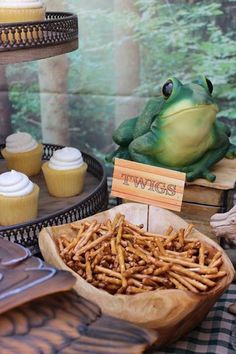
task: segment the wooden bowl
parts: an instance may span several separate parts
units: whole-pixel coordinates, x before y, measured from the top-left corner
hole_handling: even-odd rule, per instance
[[[144,327],[158,330],[159,335],[158,344],[161,345],[168,344],[176,340],[199,324],[204,318],[217,300],[233,280],[235,272],[233,267],[229,259],[221,247],[209,238],[194,229],[191,234],[191,239],[197,239],[202,241],[210,248],[221,251],[223,255],[223,264],[221,269],[226,271],[227,275],[219,280],[214,288],[207,292],[196,294],[189,291],[175,289],[159,290],[132,295],[112,295],[105,291],[94,287],[69,268],[68,268],[59,255],[55,241],[55,239],[64,233],[69,233],[70,228],[70,224],[44,228],[39,235],[39,246],[45,260],[49,263],[61,269],[67,270],[73,273],[77,280],[74,287],[78,294],[98,304],[104,313],[123,319],[127,320]],[[119,212],[123,213],[127,220],[135,224],[143,223],[145,228],[150,232],[163,233],[171,224],[175,229],[186,228],[188,225],[185,221],[176,215],[166,210],[159,208],[136,203],[127,203],[82,220],[95,220],[102,222],[113,218]]]

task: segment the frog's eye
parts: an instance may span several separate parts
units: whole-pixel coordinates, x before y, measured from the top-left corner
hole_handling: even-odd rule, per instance
[[[213,85],[211,81],[206,77],[205,79],[208,87],[209,93],[212,94],[213,90]]]
[[[167,80],[165,84],[163,85],[162,90],[163,95],[165,99],[168,99],[170,96],[173,90],[173,84],[172,80]]]

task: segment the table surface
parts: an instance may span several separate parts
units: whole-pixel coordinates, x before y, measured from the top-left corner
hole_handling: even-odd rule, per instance
[[[202,353],[213,354],[235,354],[236,352],[236,317],[228,312],[229,305],[236,302],[236,284],[232,284],[229,288],[218,301],[209,313],[205,320],[196,329],[192,331],[181,340],[168,347],[162,348],[162,350],[158,350],[155,346],[144,353],[147,354],[165,354],[169,353],[174,354],[192,354],[196,353],[198,354]],[[233,338],[232,331],[234,331],[235,335]],[[233,348],[233,339],[235,344]]]

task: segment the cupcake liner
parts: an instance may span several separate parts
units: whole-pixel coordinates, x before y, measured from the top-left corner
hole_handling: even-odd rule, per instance
[[[21,22],[44,21],[46,12],[45,8],[40,8],[0,8],[0,23],[12,23]],[[2,42],[15,42],[15,41],[19,42],[29,40],[29,41],[41,39],[43,35],[42,28],[33,29],[32,31],[25,31],[22,27],[22,30],[15,33],[11,33],[11,29],[9,27],[9,33],[2,33],[0,37]]]
[[[75,169],[67,170],[60,170],[50,169],[48,161],[42,165],[42,169],[48,190],[50,195],[57,197],[71,197],[77,195],[81,193],[83,189],[85,176],[88,166],[85,162],[81,167]]]
[[[28,177],[36,175],[40,172],[42,161],[43,150],[43,146],[42,144],[38,144],[38,146],[34,149],[30,151],[25,152],[15,153],[8,152],[5,147],[2,151],[1,150],[2,155],[6,161],[7,165],[8,170],[15,170],[23,173],[27,175]]]
[[[44,7],[38,8],[1,8],[0,6],[0,23],[22,22],[37,21],[43,21],[45,18],[45,9]]]
[[[25,222],[37,218],[38,207],[39,189],[38,185],[34,184],[33,191],[29,194],[25,196],[17,197],[11,197],[0,195],[0,225],[4,226],[8,226]]]

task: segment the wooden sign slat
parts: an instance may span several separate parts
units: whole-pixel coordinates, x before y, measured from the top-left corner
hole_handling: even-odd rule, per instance
[[[120,159],[115,159],[115,164],[113,176],[112,189],[111,194],[116,197],[123,198],[151,205],[157,206],[176,211],[180,211],[182,203],[185,181],[185,174],[180,172],[161,168],[126,160]]]

